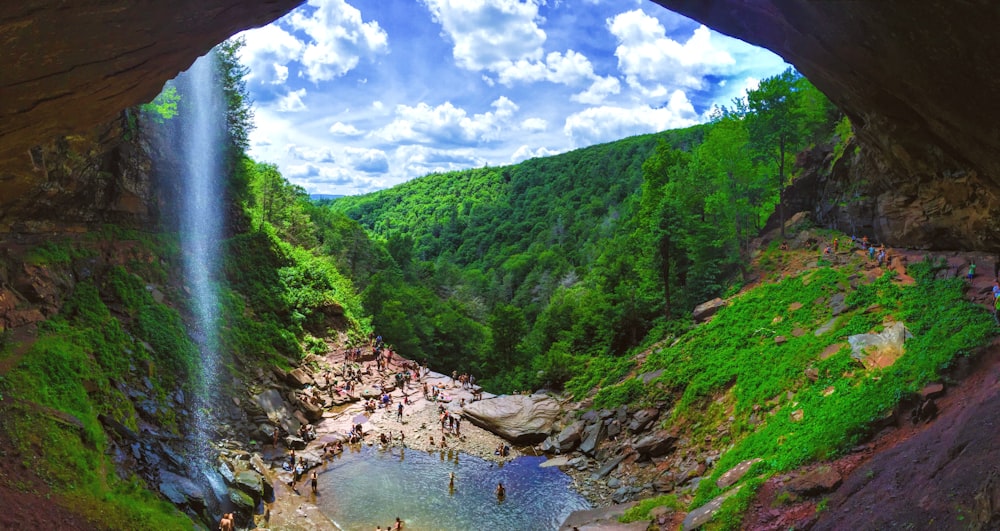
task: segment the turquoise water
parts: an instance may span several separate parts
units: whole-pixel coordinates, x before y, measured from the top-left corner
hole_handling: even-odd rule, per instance
[[[407,531],[436,530],[454,530],[529,531],[557,530],[562,521],[574,510],[591,508],[586,500],[570,488],[571,478],[556,468],[538,468],[544,458],[522,457],[501,465],[456,452],[404,450],[396,447],[388,451],[367,448],[349,451],[319,470],[319,494],[315,501],[322,512],[344,530],[373,531],[378,524],[384,529],[399,517],[405,522]],[[503,502],[497,500],[494,490],[501,480],[508,491]],[[449,475],[453,471],[456,477],[455,488],[449,490]]]

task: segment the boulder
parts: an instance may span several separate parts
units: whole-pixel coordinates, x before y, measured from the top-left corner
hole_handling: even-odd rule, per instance
[[[845,312],[848,308],[846,301],[845,293],[839,292],[831,295],[828,305],[831,311],[831,316],[835,317]]]
[[[585,425],[585,421],[579,420],[567,426],[557,435],[554,438],[553,443],[554,449],[560,453],[565,453],[573,451],[582,440],[582,435]]]
[[[302,409],[306,418],[310,423],[319,420],[323,418],[324,409],[320,406],[314,404],[306,400],[299,400],[298,406]]]
[[[244,514],[250,514],[256,508],[256,503],[250,495],[242,491],[235,488],[230,488],[228,492],[229,501],[232,502],[235,507],[237,512]]]
[[[938,382],[934,382],[926,385],[920,392],[920,396],[925,399],[934,399],[939,398],[944,395],[945,388],[943,383]]]
[[[635,434],[648,428],[650,424],[658,418],[659,414],[659,410],[656,408],[645,408],[639,410],[633,415],[632,420],[628,425],[628,430]]]
[[[605,433],[604,424],[600,422],[597,422],[586,427],[583,433],[583,440],[578,449],[583,453],[592,456],[603,438]]]
[[[624,455],[620,455],[613,458],[606,463],[599,469],[591,475],[591,480],[598,480],[605,477],[618,467],[619,464],[624,460],[625,456]]]
[[[618,521],[619,517],[623,515],[625,511],[636,505],[635,501],[629,503],[600,508],[574,511],[566,517],[559,529],[564,530],[569,530],[577,527],[581,529],[631,531],[645,531],[649,522],[641,521],[624,524]]]
[[[718,310],[727,305],[726,301],[720,298],[716,298],[698,305],[694,309],[692,315],[696,322],[704,322],[716,314]]]
[[[294,435],[290,435],[285,437],[284,441],[287,448],[295,450],[302,450],[306,448],[306,442],[302,439]]]
[[[161,470],[159,475],[160,479],[159,488],[160,492],[175,505],[187,505],[197,509],[205,506],[205,496],[203,490],[195,482],[188,478],[165,470]]]
[[[570,456],[561,456],[555,458],[549,459],[539,464],[539,467],[544,468],[557,467],[568,466],[570,463]]]
[[[263,485],[264,481],[262,476],[256,472],[251,470],[244,470],[237,473],[234,480],[233,486],[249,494],[257,501],[261,499],[264,489]]]
[[[734,467],[720,476],[716,482],[717,486],[721,489],[725,489],[739,481],[749,470],[754,464],[762,460],[758,458],[746,460],[738,464]]]
[[[684,531],[691,531],[699,528],[710,521],[726,499],[739,491],[742,486],[737,487],[718,496],[704,505],[688,513],[683,522],[681,529]]]
[[[664,369],[660,369],[648,372],[640,374],[638,377],[644,385],[647,385],[655,379],[660,377],[664,373]]]
[[[288,384],[294,387],[301,388],[308,386],[315,385],[315,382],[312,377],[301,368],[297,368],[287,372],[285,379]]]
[[[633,445],[633,449],[639,454],[641,459],[662,456],[672,451],[678,438],[665,430],[660,430],[656,432],[645,436],[641,438]]]
[[[272,423],[280,424],[287,432],[296,433],[299,427],[299,423],[294,417],[292,412],[278,391],[274,389],[270,389],[253,397],[253,400],[264,412]]]
[[[914,337],[908,331],[903,323],[895,322],[885,327],[881,333],[873,333],[853,335],[847,338],[852,350],[851,356],[857,360],[868,369],[883,368],[891,366],[904,352],[904,343],[906,339]]]
[[[790,480],[785,483],[784,490],[800,496],[813,496],[834,490],[840,485],[842,478],[838,471],[827,465],[824,465],[793,474]]]
[[[466,405],[462,414],[475,424],[496,434],[515,444],[537,444],[547,437],[560,413],[560,404],[555,400],[543,395],[505,395],[494,398],[477,401]]]
[[[674,490],[675,486],[675,479],[673,474],[669,471],[665,471],[654,479],[651,486],[658,492],[670,492]]]

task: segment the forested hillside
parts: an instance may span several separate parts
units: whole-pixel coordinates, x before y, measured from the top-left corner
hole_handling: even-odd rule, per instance
[[[628,362],[621,356],[641,343],[655,326],[665,330],[684,326],[682,317],[696,304],[738,285],[753,239],[774,210],[780,194],[790,180],[795,152],[813,143],[838,141],[833,132],[837,116],[829,102],[802,77],[790,71],[765,81],[745,99],[717,111],[714,122],[692,128],[630,138],[509,166],[431,175],[366,196],[340,198],[330,203],[332,221],[342,214],[359,223],[373,239],[370,245],[356,245],[336,252],[345,270],[350,270],[376,328],[395,342],[399,350],[448,368],[484,375],[488,388],[510,391],[539,385],[560,386],[591,364],[613,378]],[[392,260],[389,267],[376,268],[369,257],[361,267],[358,255],[375,256],[383,245]]]

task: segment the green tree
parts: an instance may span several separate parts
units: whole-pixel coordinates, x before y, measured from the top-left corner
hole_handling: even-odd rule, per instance
[[[527,325],[523,310],[510,304],[497,304],[488,318],[488,325],[491,332],[493,355],[504,362],[502,367],[509,368],[512,361],[516,359],[517,348],[527,331]]]
[[[253,128],[253,115],[252,100],[246,85],[246,77],[250,70],[239,61],[239,52],[245,44],[245,38],[242,37],[225,41],[214,48],[214,56],[216,60],[220,84],[226,104],[226,127],[232,143],[241,152],[245,152],[249,147],[249,135]]]

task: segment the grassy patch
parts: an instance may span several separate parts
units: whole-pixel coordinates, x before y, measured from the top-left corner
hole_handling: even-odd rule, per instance
[[[624,512],[619,521],[623,523],[628,523],[647,520],[651,519],[650,511],[655,508],[665,506],[674,510],[681,510],[685,509],[685,505],[678,500],[676,495],[670,494],[642,500],[633,507]]]
[[[752,290],[736,298],[711,321],[683,337],[679,343],[650,354],[645,369],[663,369],[664,373],[649,390],[655,394],[659,386],[680,397],[673,419],[696,419],[708,426],[720,422],[709,410],[717,393],[728,389],[734,399],[733,447],[721,457],[711,480],[703,481],[691,506],[698,506],[719,494],[713,479],[745,459],[763,458],[759,471],[784,471],[807,462],[833,458],[868,435],[869,426],[926,383],[940,377],[956,357],[967,356],[986,343],[993,331],[992,320],[985,310],[965,300],[962,279],[935,280],[936,265],[925,262],[911,266],[909,272],[917,281],[915,285],[898,286],[890,273],[847,294],[847,312],[833,321],[833,330],[817,337],[811,332],[831,320],[830,296],[844,291],[851,271],[823,267]],[[831,344],[846,341],[848,335],[880,331],[887,318],[904,322],[914,337],[906,341],[904,354],[891,368],[866,371],[844,349],[822,361],[818,355]],[[805,368],[815,370],[815,382],[805,376]],[[785,343],[775,341],[776,336],[785,336]]]

